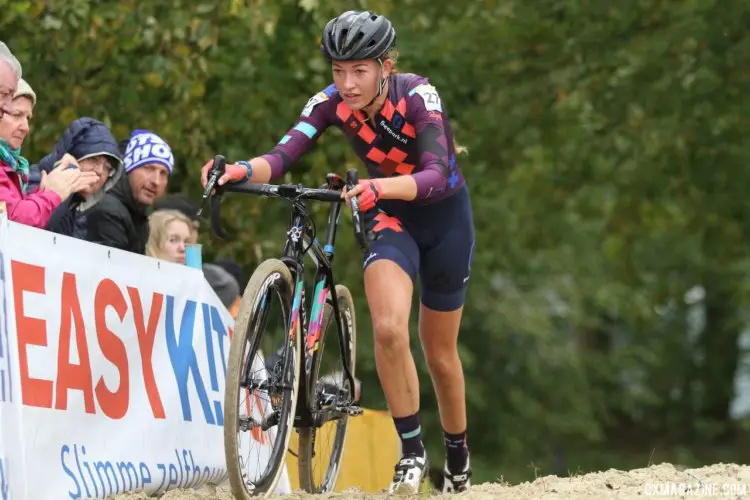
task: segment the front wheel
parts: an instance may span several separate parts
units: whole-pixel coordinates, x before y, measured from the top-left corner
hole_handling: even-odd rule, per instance
[[[346,438],[349,416],[345,414],[334,420],[328,421],[320,427],[299,428],[299,451],[298,462],[300,487],[305,491],[311,493],[322,493],[334,491],[341,466]],[[343,366],[337,334],[335,330],[335,318],[330,293],[325,308],[322,322],[319,347],[313,352],[308,373],[308,385],[310,392],[311,409],[313,412],[351,401],[357,388],[348,386],[343,370]],[[343,324],[344,339],[348,339],[347,352],[348,364],[353,377],[355,374],[356,346],[356,321],[354,303],[350,292],[344,285],[335,285],[339,309]]]
[[[224,439],[226,463],[231,486],[236,500],[247,500],[254,496],[268,496],[272,493],[281,474],[293,426],[299,383],[301,345],[298,323],[292,311],[294,285],[290,271],[284,263],[276,259],[269,259],[261,264],[254,272],[243,294],[229,351],[224,404]]]

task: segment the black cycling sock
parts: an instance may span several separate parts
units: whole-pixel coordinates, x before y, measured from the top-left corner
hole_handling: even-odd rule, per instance
[[[407,455],[412,454],[420,456],[424,454],[424,446],[421,437],[421,429],[419,415],[418,413],[405,417],[397,418],[393,418],[402,446],[402,454]]]
[[[466,431],[458,434],[451,434],[444,431],[444,438],[446,449],[446,453],[448,469],[451,473],[457,474],[462,472],[466,464],[468,456],[467,435]]]

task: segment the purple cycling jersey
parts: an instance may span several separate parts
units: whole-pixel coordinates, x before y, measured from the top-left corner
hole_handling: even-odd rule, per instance
[[[431,204],[446,198],[454,193],[464,185],[464,180],[454,149],[452,130],[437,92],[427,79],[418,75],[399,73],[388,77],[388,95],[383,106],[371,122],[363,111],[352,111],[344,102],[333,84],[311,97],[302,112],[299,120],[264,158],[272,167],[272,180],[280,177],[307,152],[328,126],[334,125],[341,129],[366,167],[370,178],[380,178],[411,174],[417,185],[417,195],[414,201],[419,204]]]

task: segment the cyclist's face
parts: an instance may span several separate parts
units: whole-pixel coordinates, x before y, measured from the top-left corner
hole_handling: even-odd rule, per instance
[[[389,74],[392,64],[390,60],[384,61],[382,71],[380,64],[374,60],[362,60],[358,61],[336,61],[332,63],[334,84],[346,104],[350,109],[357,110],[367,105],[376,96],[380,79],[385,77]]]

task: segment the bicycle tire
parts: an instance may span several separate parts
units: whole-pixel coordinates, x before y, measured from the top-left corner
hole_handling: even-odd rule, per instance
[[[281,300],[285,327],[289,326],[289,320],[292,310],[294,284],[290,271],[284,263],[277,259],[267,259],[257,268],[251,277],[243,295],[235,326],[235,332],[230,345],[224,404],[225,419],[224,426],[224,440],[226,464],[232,491],[236,499],[245,500],[260,496],[266,497],[272,494],[282,472],[294,422],[294,418],[298,395],[301,357],[301,345],[299,325],[294,326],[297,330],[293,342],[287,342],[289,338],[287,333],[282,360],[290,355],[293,362],[283,377],[285,386],[288,374],[294,378],[291,383],[292,391],[289,397],[283,396],[279,414],[283,416],[276,428],[275,442],[264,474],[269,474],[252,489],[248,489],[240,457],[238,441],[241,380],[245,346],[250,339],[252,347],[247,359],[254,359],[267,324],[257,325],[259,314],[265,309],[266,303],[262,298],[274,289]],[[250,338],[250,328],[255,330]]]
[[[349,417],[346,415],[335,422],[336,432],[328,465],[320,485],[316,484],[313,464],[315,441],[316,434],[319,428],[313,427],[298,428],[299,437],[298,465],[300,488],[304,491],[315,494],[329,492],[334,490],[340,471],[345,448]],[[356,345],[356,318],[354,304],[350,291],[343,285],[336,285],[339,308],[345,327],[350,333],[349,365],[353,377],[355,375]],[[321,336],[319,348],[314,352],[310,371],[308,375],[308,387],[313,388],[317,387],[322,356],[329,334],[334,336],[335,332],[324,331]],[[328,329],[329,321],[333,314],[333,307],[329,296],[325,306],[322,324]],[[338,343],[337,337],[333,336],[331,340]]]

